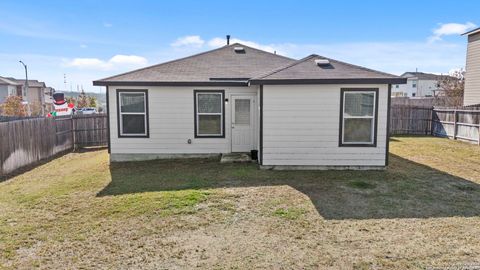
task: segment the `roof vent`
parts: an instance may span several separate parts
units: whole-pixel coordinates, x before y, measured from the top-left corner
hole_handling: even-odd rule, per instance
[[[315,59],[315,61],[316,65],[321,66],[325,66],[330,65],[330,63],[328,59]]]
[[[244,47],[234,47],[234,51],[237,53],[245,53],[245,51]]]

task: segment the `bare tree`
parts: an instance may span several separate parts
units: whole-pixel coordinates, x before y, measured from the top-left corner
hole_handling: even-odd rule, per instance
[[[448,76],[443,76],[438,82],[438,88],[442,90],[441,95],[445,102],[444,106],[462,106],[463,102],[464,89],[465,81],[465,70],[458,70],[460,71],[455,71]]]
[[[84,91],[83,88],[81,92],[78,96],[77,99],[77,107],[78,109],[88,107],[89,102],[89,98],[88,97]]]

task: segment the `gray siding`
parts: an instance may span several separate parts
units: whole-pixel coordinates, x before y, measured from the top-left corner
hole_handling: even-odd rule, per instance
[[[480,104],[480,33],[478,33],[468,37],[467,57],[466,64],[466,76],[464,98],[464,105]]]
[[[8,85],[0,85],[0,103],[3,103],[5,99],[8,95]]]
[[[257,94],[259,87],[142,87],[121,86],[117,87],[109,87],[110,132],[111,140],[111,154],[146,154],[167,156],[170,154],[202,154],[227,153],[231,151],[231,128],[231,102],[225,105],[225,138],[194,138],[194,90],[225,90],[225,98],[230,98],[230,95],[235,94],[250,93]],[[149,113],[149,138],[118,138],[117,127],[117,112],[116,89],[148,89]],[[191,144],[186,143],[189,139],[193,140]]]
[[[388,85],[292,85],[290,86],[264,86],[263,108],[264,112],[263,145],[263,165],[332,166],[385,166],[388,89]],[[379,95],[377,147],[339,147],[340,88],[379,88]]]

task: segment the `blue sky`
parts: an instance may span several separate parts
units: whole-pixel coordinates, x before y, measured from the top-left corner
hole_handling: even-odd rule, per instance
[[[224,44],[224,37],[227,33],[245,44],[297,58],[301,58],[313,53],[396,74],[417,69],[425,72],[446,73],[453,69],[463,68],[465,64],[466,39],[459,34],[480,25],[480,1],[474,1],[277,1],[119,1],[41,1],[1,0],[0,5],[0,76],[24,77],[23,69],[17,60],[23,60],[29,67],[29,77],[43,81],[59,90],[64,90],[63,73],[67,78],[67,89],[76,89],[78,85],[90,91],[100,91],[99,87],[93,87],[91,81],[118,73],[215,48]]]

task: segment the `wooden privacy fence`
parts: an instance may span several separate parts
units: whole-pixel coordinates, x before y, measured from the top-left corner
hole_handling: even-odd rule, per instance
[[[392,105],[390,113],[390,135],[397,135],[403,134],[410,135],[419,135],[423,134],[441,137],[447,137],[453,139],[459,139],[474,142],[480,145],[480,108],[470,108],[466,107],[460,108],[442,108],[396,105]]]
[[[48,118],[37,118],[5,122],[0,122],[0,176],[10,173],[19,168],[30,165],[51,157],[62,152],[71,151],[76,148],[88,146],[106,146],[108,142],[107,121],[107,116],[103,114],[97,115],[77,115],[70,117]]]
[[[92,115],[75,115],[73,118],[73,127],[75,148],[78,148],[94,146],[107,146],[108,142],[108,133],[107,118],[105,114],[96,114]]]
[[[438,108],[434,108],[432,116],[432,136],[448,137],[454,139],[459,139],[474,142],[480,145],[480,110],[476,109],[460,109]]]
[[[431,134],[432,114],[433,107],[406,106],[404,105],[392,105],[390,109],[390,135],[397,135],[409,134],[418,135],[426,135]]]

